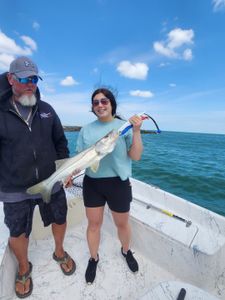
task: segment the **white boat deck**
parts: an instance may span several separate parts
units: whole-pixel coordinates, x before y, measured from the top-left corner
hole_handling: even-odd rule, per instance
[[[65,239],[65,250],[73,257],[77,264],[77,271],[72,276],[64,276],[58,264],[51,258],[54,250],[54,243],[50,228],[43,228],[39,213],[35,212],[29,250],[29,258],[33,265],[32,275],[34,287],[33,292],[29,299],[42,300],[48,299],[59,300],[65,299],[70,300],[111,300],[176,300],[181,288],[185,288],[187,292],[185,300],[213,300],[218,299],[225,300],[225,219],[222,217],[154,187],[132,180],[134,191],[134,198],[138,200],[132,202],[131,211],[131,223],[133,236],[131,248],[134,252],[139,264],[139,271],[136,275],[130,272],[120,252],[120,244],[116,234],[115,227],[112,223],[111,215],[106,207],[99,253],[100,261],[99,261],[96,279],[93,285],[87,285],[84,277],[89,257],[89,253],[86,238],[86,220],[83,204],[80,195],[68,194],[68,228]],[[3,212],[0,210],[0,262],[0,300],[17,300],[14,291],[14,283],[16,271],[16,261],[7,245],[8,230],[3,223]],[[174,212],[186,220],[191,220],[191,225],[187,227],[185,223],[162,212],[152,208],[147,204]]]
[[[84,276],[89,256],[85,235],[86,225],[84,224],[75,227],[75,228],[68,230],[65,241],[65,248],[68,252],[75,260],[77,264],[77,270],[72,276],[65,276],[56,262],[52,259],[53,247],[54,243],[52,238],[48,238],[41,240],[31,242],[29,252],[29,257],[33,264],[33,275],[32,275],[34,286],[33,292],[29,299],[40,300],[47,299],[60,300],[64,299],[71,300],[92,300],[139,299],[147,292],[149,288],[155,285],[160,281],[164,280],[175,279],[171,274],[161,269],[151,261],[146,259],[138,252],[134,253],[139,263],[140,270],[136,275],[130,272],[123,258],[120,253],[120,246],[119,241],[103,230],[99,253],[100,259],[97,272],[96,279],[93,285],[86,285]],[[16,296],[10,300],[17,300]]]

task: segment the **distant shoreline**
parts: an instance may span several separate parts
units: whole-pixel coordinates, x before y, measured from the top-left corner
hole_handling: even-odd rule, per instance
[[[64,131],[67,132],[76,132],[81,131],[79,130],[83,127],[81,126],[63,126]],[[156,132],[149,130],[141,130],[141,133],[144,134],[155,134]]]
[[[79,130],[83,127],[79,126],[63,126],[64,131],[68,132],[72,132],[75,131],[73,132],[77,131],[81,131]]]

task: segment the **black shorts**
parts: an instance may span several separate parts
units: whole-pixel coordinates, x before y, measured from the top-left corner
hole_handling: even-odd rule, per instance
[[[64,224],[66,222],[67,210],[67,203],[65,193],[63,188],[51,196],[51,201],[48,203],[44,203],[42,199],[30,199],[24,200],[20,202],[8,203],[4,203],[5,223],[9,229],[11,237],[17,237],[24,233],[26,237],[29,237],[32,229],[33,212],[36,205],[39,205],[39,209],[42,220],[45,227],[53,223],[60,225]]]
[[[130,211],[130,203],[132,200],[132,190],[131,185],[129,179],[122,181],[120,177],[100,178],[91,178],[85,175],[83,183],[83,195],[84,203],[85,207],[99,207],[104,206],[106,202],[112,211],[124,213]]]

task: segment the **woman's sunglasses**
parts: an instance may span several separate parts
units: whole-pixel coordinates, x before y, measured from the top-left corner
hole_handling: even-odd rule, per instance
[[[17,77],[14,73],[14,77],[19,83],[26,84],[31,82],[33,84],[37,84],[38,80],[38,76],[34,76],[23,78],[21,78]]]
[[[95,107],[99,105],[101,103],[103,105],[108,105],[110,101],[108,98],[103,98],[99,100],[96,100],[98,99],[93,100],[92,105]]]

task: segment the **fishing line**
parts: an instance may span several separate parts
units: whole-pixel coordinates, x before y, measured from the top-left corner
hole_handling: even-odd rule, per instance
[[[74,187],[77,187],[82,189],[83,187],[83,181],[84,173],[82,172],[81,174],[75,175],[72,177],[72,183]],[[77,178],[81,177],[82,175],[82,180],[79,182],[77,182]]]
[[[160,130],[158,125],[154,119],[149,115],[145,113],[139,113],[141,114],[137,114],[142,120],[151,119],[153,122],[156,128],[156,130],[147,131],[148,133],[152,133],[157,134],[161,133],[161,130]],[[133,126],[128,120],[124,125],[120,127],[118,131],[120,135],[124,135],[127,131],[133,127]]]
[[[150,118],[153,122],[155,125],[157,129],[155,133],[157,134],[161,133],[161,131],[158,126],[158,125],[154,119],[149,115],[145,113],[143,114],[149,117],[147,118]]]

